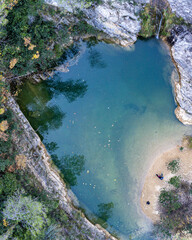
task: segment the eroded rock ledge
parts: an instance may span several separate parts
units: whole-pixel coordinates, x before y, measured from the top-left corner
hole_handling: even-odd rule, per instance
[[[79,211],[74,208],[71,200],[68,195],[66,186],[60,176],[58,171],[51,165],[51,159],[45,147],[41,141],[39,137],[35,132],[15,101],[13,97],[9,94],[8,99],[6,104],[12,111],[21,130],[21,133],[19,137],[15,138],[15,144],[17,148],[19,154],[24,154],[27,158],[27,168],[35,177],[45,190],[49,192],[55,198],[59,199],[60,206],[73,220],[74,212]],[[104,229],[99,225],[95,225],[90,222],[87,218],[82,215],[81,219],[79,220],[81,223],[81,231],[85,230],[90,232],[89,236],[85,235],[85,239],[104,240],[116,240],[116,238],[112,236]],[[79,231],[76,227],[74,231]],[[74,221],[78,221],[75,218]]]
[[[108,35],[112,39],[118,44],[123,46],[127,46],[134,43],[137,39],[138,34],[141,29],[141,21],[139,17],[139,13],[143,6],[145,4],[150,2],[150,0],[139,0],[123,1],[113,0],[107,1],[109,0],[103,0],[103,3],[100,5],[90,5],[86,6],[85,4],[81,6],[78,4],[76,0],[67,1],[49,0],[45,0],[46,3],[61,8],[65,9],[66,11],[73,12],[77,6],[83,13],[88,24],[92,25],[92,26]]]
[[[178,105],[177,110],[176,108],[175,113],[178,119],[183,123],[188,125],[192,125],[192,34],[186,26],[179,26],[172,30],[172,40],[171,40],[173,45],[171,48],[171,53],[176,65],[179,72],[180,77],[180,81],[176,81],[174,82],[175,92],[175,98]]]

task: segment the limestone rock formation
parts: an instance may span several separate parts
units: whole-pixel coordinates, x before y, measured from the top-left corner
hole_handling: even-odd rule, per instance
[[[172,56],[177,66],[179,73],[180,77],[180,81],[178,81],[174,83],[175,87],[175,94],[176,102],[177,102],[179,106],[176,111],[176,115],[180,121],[184,123],[185,124],[192,124],[192,34],[187,27],[183,26],[179,26],[172,30],[172,43],[173,45],[171,49]]]
[[[181,17],[186,21],[190,23],[192,23],[192,1],[190,0],[166,0],[168,1],[173,12],[176,12],[177,16],[180,16]]]
[[[110,4],[106,1],[101,5],[100,5],[95,8],[84,9],[83,11],[87,17],[87,21],[89,24],[102,31],[112,38],[117,39],[117,43],[122,44],[120,45],[126,46],[133,43],[137,40],[137,36],[141,28],[141,23],[138,14],[141,9],[141,4],[135,5],[130,2],[111,1]]]
[[[72,0],[67,3],[66,1],[50,0],[46,0],[46,3],[63,8],[67,11],[71,12],[75,11],[75,8],[78,8],[84,13],[86,21],[97,29],[105,33],[112,39],[117,43],[125,46],[129,45],[133,43],[137,40],[137,36],[141,28],[141,22],[139,18],[139,12],[142,8],[143,4],[148,3],[150,0],[123,1],[111,0],[112,1],[104,0],[102,4],[98,5],[85,5],[84,1],[82,0],[81,4],[77,4],[75,0]]]

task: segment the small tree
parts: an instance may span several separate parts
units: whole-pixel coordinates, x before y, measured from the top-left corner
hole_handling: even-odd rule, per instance
[[[179,188],[181,183],[181,179],[180,176],[175,176],[171,178],[168,183],[172,185],[177,188]]]
[[[47,211],[40,202],[38,202],[32,199],[31,196],[23,196],[21,193],[17,192],[16,194],[9,198],[8,199],[5,204],[5,208],[3,211],[4,218],[8,220],[9,221],[13,221],[16,223],[20,223],[25,228],[30,231],[32,235],[36,236],[40,233],[43,228],[44,227],[46,218],[47,218],[46,213]]]
[[[167,168],[167,169],[171,171],[171,173],[175,173],[178,172],[178,171],[180,167],[179,162],[180,162],[179,159],[175,159],[177,160],[173,160],[168,163]]]

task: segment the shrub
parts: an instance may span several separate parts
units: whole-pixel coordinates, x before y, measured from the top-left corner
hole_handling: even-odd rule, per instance
[[[152,36],[155,35],[156,29],[156,14],[155,10],[150,4],[146,4],[146,5],[142,12],[141,10],[140,16],[142,20],[141,30],[139,34],[140,34],[140,36],[147,38]]]
[[[192,148],[192,137],[190,136],[188,136],[188,147],[191,148]]]
[[[181,146],[180,149],[180,151],[183,151],[184,147]]]
[[[12,221],[16,224],[21,223],[22,227],[28,230],[32,233],[33,236],[36,236],[41,233],[41,231],[43,228],[45,224],[45,219],[46,221],[47,217],[46,213],[47,211],[41,203],[36,201],[31,198],[31,196],[23,196],[21,193],[17,192],[17,193],[9,198],[8,199],[5,203],[5,208],[3,211],[4,218],[8,220],[8,221]]]
[[[43,240],[53,240],[58,239],[56,240],[62,239],[61,234],[60,234],[62,230],[58,225],[51,224],[45,231],[44,236],[42,239]]]
[[[16,180],[16,175],[12,173],[6,173],[3,177],[3,190],[4,194],[9,196],[13,194],[16,190],[17,189],[19,184],[18,183],[17,178]]]
[[[162,206],[163,206],[165,210],[169,213],[172,211],[174,211],[180,208],[181,207],[181,203],[179,201],[178,197],[174,192],[170,191],[162,190],[159,197],[159,201],[161,205]]]
[[[156,234],[154,234],[160,238],[157,239],[171,239],[170,237],[176,234],[178,235],[178,240],[183,231],[187,232],[191,232],[192,220],[191,216],[192,214],[192,199],[190,195],[191,183],[190,183],[186,181],[181,181],[178,187],[173,190],[170,191],[162,190],[159,197],[160,215],[160,221],[156,224],[155,225]]]
[[[179,163],[179,159],[175,159],[177,160],[173,160],[168,163],[167,169],[171,171],[171,173],[175,173],[178,172],[179,168],[180,168]]]
[[[0,138],[0,150],[1,148],[0,155],[0,171],[5,171],[5,169],[14,163],[15,159],[16,152],[15,147],[13,143],[12,137],[13,135],[13,131],[17,129],[17,125],[15,121],[12,113],[10,110],[7,110],[3,113],[5,114],[0,115],[0,122],[6,122],[7,126],[6,125],[6,130],[1,135],[5,137]],[[5,89],[4,91],[9,91],[9,89]],[[2,95],[2,92],[1,93]]]
[[[0,178],[0,196],[2,194],[3,190],[3,180],[4,179]]]
[[[151,4],[146,4],[144,9],[140,12],[140,16],[142,20],[140,35],[141,36],[147,38],[145,37],[150,37],[156,35],[160,23],[160,19],[162,20],[161,22],[160,35],[163,36],[167,36],[167,38],[170,34],[170,31],[173,27],[175,25],[187,25],[182,17],[177,17],[175,13],[172,13],[172,10],[168,7],[164,8],[160,7],[155,7]]]
[[[173,185],[174,187],[179,188],[181,183],[181,181],[180,177],[176,176],[172,177],[169,181],[169,184]]]

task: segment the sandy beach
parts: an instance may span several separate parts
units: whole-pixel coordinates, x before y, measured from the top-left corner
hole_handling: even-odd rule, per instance
[[[154,223],[159,220],[158,199],[161,189],[171,187],[168,183],[170,178],[176,175],[180,175],[182,179],[187,180],[191,182],[192,180],[192,150],[188,146],[188,141],[186,138],[182,140],[182,144],[175,147],[164,153],[157,158],[156,159],[150,168],[145,180],[140,200],[142,209],[146,216],[148,216]],[[169,162],[176,159],[180,159],[180,169],[176,174],[172,174],[167,168]],[[161,180],[155,175],[163,173],[165,179]],[[148,201],[150,201],[150,205],[145,204]],[[180,147],[183,147],[183,150],[180,150]]]

